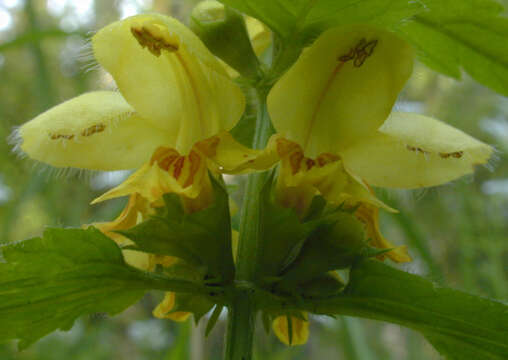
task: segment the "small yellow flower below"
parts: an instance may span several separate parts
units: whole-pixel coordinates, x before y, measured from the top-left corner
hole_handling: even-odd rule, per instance
[[[175,292],[167,292],[163,300],[153,311],[153,315],[158,318],[164,319],[168,319],[179,322],[182,322],[187,320],[192,313],[186,312],[171,312],[175,305]]]
[[[285,344],[290,346],[303,345],[307,342],[309,335],[309,328],[308,313],[301,313],[300,317],[291,316],[289,315],[279,316],[274,319],[272,326],[274,332],[281,342]],[[291,321],[292,337],[290,342],[289,334],[289,324]]]

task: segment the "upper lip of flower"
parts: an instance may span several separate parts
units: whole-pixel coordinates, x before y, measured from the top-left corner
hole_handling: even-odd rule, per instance
[[[40,115],[16,131],[16,141],[21,149],[31,157],[57,167],[71,167],[102,170],[116,170],[137,168],[147,161],[157,147],[164,146],[176,149],[181,155],[188,155],[195,144],[205,139],[231,129],[241,117],[245,106],[245,99],[240,88],[232,82],[219,62],[192,32],[176,20],[165,16],[152,14],[135,16],[109,25],[99,31],[92,39],[94,54],[98,62],[110,72],[119,87],[119,92],[101,91],[87,93],[57,106]]]
[[[175,138],[173,144],[162,144],[174,148],[182,154],[188,154],[195,143],[224,131],[230,130],[240,118],[246,105],[242,90],[232,82],[219,62],[192,32],[176,20],[165,16],[153,14],[135,16],[109,25],[97,33],[92,40],[95,57],[113,77],[126,101],[148,122],[173,134]]]
[[[300,57],[273,87],[268,96],[268,110],[275,128],[281,136],[300,145],[306,157],[316,158],[325,153],[339,155],[347,172],[373,186],[404,188],[415,188],[439,185],[473,171],[474,165],[486,163],[492,154],[492,148],[445,124],[425,116],[407,113],[390,113],[399,93],[412,72],[413,54],[411,47],[403,40],[388,32],[368,26],[357,25],[331,29],[322,34]],[[296,102],[300,106],[292,106]]]

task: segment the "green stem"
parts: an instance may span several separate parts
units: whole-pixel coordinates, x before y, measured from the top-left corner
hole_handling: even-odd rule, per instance
[[[235,283],[240,284],[248,284],[255,280],[257,266],[260,253],[261,220],[260,205],[260,198],[261,190],[266,180],[266,173],[257,173],[249,175],[246,186],[245,197],[241,213],[240,226],[240,236],[237,253]],[[253,335],[255,327],[256,308],[252,295],[247,286],[244,290],[238,291],[229,308],[225,360],[250,360],[252,356]],[[258,113],[253,144],[253,148],[260,149],[265,147],[273,131],[266,109],[266,89],[258,90]]]

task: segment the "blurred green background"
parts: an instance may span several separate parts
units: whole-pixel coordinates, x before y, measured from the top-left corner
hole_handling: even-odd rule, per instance
[[[56,171],[18,157],[6,140],[14,128],[52,106],[86,91],[114,87],[111,78],[90,61],[87,43],[90,33],[115,20],[146,11],[155,11],[173,15],[185,21],[195,1],[158,0],[0,0],[0,243],[20,240],[40,234],[44,226],[77,226],[95,221],[112,219],[125,203],[122,199],[93,206],[87,205],[91,200],[123,179],[127,173],[76,173]],[[498,156],[488,167],[478,168],[476,174],[448,185],[417,192],[391,191],[379,194],[391,205],[401,210],[400,214],[382,214],[382,224],[385,235],[396,243],[408,245],[415,261],[403,267],[408,271],[426,275],[438,282],[476,294],[508,300],[508,126],[508,100],[475,83],[466,76],[460,82],[435,74],[418,63],[412,78],[396,106],[399,110],[420,112],[443,120],[496,147]],[[154,293],[146,296],[140,303],[113,319],[101,314],[80,319],[71,331],[54,333],[19,354],[14,343],[0,344],[0,359],[221,359],[225,327],[224,316],[208,339],[203,339],[203,324],[196,328],[190,321],[182,325],[152,318],[151,312],[162,294]],[[418,360],[439,359],[435,351],[416,333],[393,325],[347,318],[333,319],[315,316],[311,324],[311,336],[307,346],[290,348],[281,345],[273,335],[265,335],[260,325],[256,343],[257,359],[278,359]]]

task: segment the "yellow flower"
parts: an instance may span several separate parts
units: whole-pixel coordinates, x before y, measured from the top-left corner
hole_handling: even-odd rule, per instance
[[[137,194],[133,194],[129,198],[128,204],[118,216],[116,219],[110,222],[95,223],[94,226],[116,242],[121,247],[133,245],[133,242],[115,231],[130,229],[148,217],[153,211],[146,200]],[[148,270],[153,267],[151,264],[151,255],[139,251],[131,250],[123,250],[122,252],[125,260],[128,264],[143,270]]]
[[[375,197],[369,185],[408,189],[438,185],[472,172],[475,165],[486,163],[492,154],[491,147],[437,120],[420,115],[407,113],[390,113],[399,93],[412,72],[413,52],[409,45],[389,32],[366,26],[350,26],[327,30],[308,48],[274,86],[268,96],[268,110],[278,135],[277,152],[281,159],[281,168],[277,186],[278,201],[285,206],[294,208],[303,217],[314,195],[321,194],[328,202],[357,208],[355,214],[366,226],[367,233],[373,245],[382,248],[392,248],[391,244],[380,234],[378,224],[378,207],[390,209]],[[403,246],[385,254],[395,261],[411,261]]]
[[[175,305],[176,299],[174,292],[167,292],[163,300],[153,311],[153,315],[158,318],[164,319],[168,319],[179,322],[182,322],[187,320],[191,314],[188,312],[172,311]]]
[[[281,342],[287,345],[294,346],[299,345],[303,345],[307,342],[309,334],[309,328],[308,313],[300,313],[299,316],[286,315],[277,317],[273,320],[272,325],[274,332]],[[291,338],[290,340],[289,331],[291,329]]]
[[[174,192],[186,199],[186,210],[194,211],[207,206],[211,200],[211,190],[207,170],[233,170],[249,159],[249,150],[236,143],[227,132],[238,122],[244,110],[245,100],[240,88],[232,82],[221,64],[192,32],[176,20],[165,16],[153,14],[136,16],[108,25],[92,37],[93,52],[97,60],[115,79],[120,92],[104,91],[91,92],[70,100],[51,109],[25,124],[17,132],[19,147],[30,157],[57,167],[70,167],[99,170],[139,169],[126,182],[99,198],[95,202],[119,196],[138,194],[152,205],[166,192]],[[234,149],[237,155],[231,155],[228,149]]]
[[[16,133],[19,148],[31,158],[58,167],[71,167],[96,170],[138,169],[126,181],[95,200],[93,203],[121,196],[129,196],[129,203],[115,221],[93,224],[121,246],[132,245],[131,241],[115,232],[128,229],[144,220],[162,204],[161,195],[171,192],[180,195],[185,211],[194,212],[206,207],[214,200],[208,172],[241,172],[250,167],[270,167],[277,159],[270,151],[260,154],[237,143],[227,131],[234,127],[244,111],[245,101],[242,91],[230,78],[222,65],[192,32],[174,19],[160,15],[139,15],[112,24],[100,30],[92,39],[93,52],[98,62],[113,76],[120,92],[98,91],[84,94],[52,108],[19,128]],[[144,270],[153,270],[156,264],[166,267],[175,265],[175,258],[124,250],[125,259],[130,264]],[[166,293],[164,300],[154,311],[154,316],[183,321],[190,315],[186,312],[170,313],[175,304],[175,293]]]

